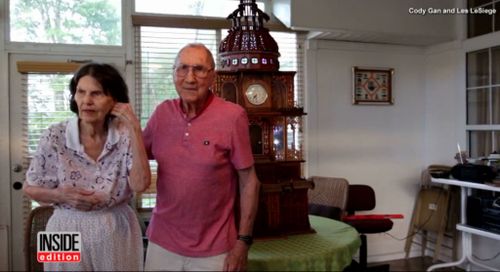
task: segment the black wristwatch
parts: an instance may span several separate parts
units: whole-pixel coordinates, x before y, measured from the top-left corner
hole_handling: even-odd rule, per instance
[[[237,238],[237,240],[240,240],[244,242],[247,246],[251,246],[253,243],[253,237],[250,235],[238,235]]]

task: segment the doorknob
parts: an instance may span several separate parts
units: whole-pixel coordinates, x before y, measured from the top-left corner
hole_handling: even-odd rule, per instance
[[[20,190],[23,186],[23,184],[21,182],[17,181],[18,182],[14,182],[13,185],[13,189],[18,190]]]
[[[14,164],[13,171],[17,173],[18,173],[22,171],[23,169],[22,165],[18,164],[16,164],[15,166]]]

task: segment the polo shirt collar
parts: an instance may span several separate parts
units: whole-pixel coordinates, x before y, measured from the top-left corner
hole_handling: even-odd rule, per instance
[[[78,117],[69,119],[67,124],[65,133],[66,139],[66,146],[71,149],[78,151],[83,151],[83,147],[80,142],[79,135],[79,128],[78,124],[79,120]],[[118,122],[112,120],[108,122],[108,134],[106,142],[106,145],[115,145],[119,140],[119,135],[117,127]]]
[[[197,112],[196,116],[190,119],[193,119],[201,115],[211,103],[213,100],[215,96],[212,92],[213,91],[209,91],[208,94],[208,96],[203,106],[200,110],[201,111]],[[182,103],[182,99],[180,98],[179,97],[178,104],[180,110],[185,117],[186,115],[186,113]]]

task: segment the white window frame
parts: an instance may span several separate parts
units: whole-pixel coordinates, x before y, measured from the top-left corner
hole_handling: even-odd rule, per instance
[[[10,0],[4,0],[3,5],[5,12],[5,18],[4,33],[5,49],[10,53],[22,53],[24,52],[33,53],[37,52],[44,53],[50,52],[54,54],[70,54],[79,53],[86,54],[84,53],[93,54],[107,54],[111,53],[116,54],[119,52],[125,54],[128,40],[130,40],[131,36],[130,29],[126,26],[130,26],[130,15],[133,7],[132,5],[132,1],[125,0],[121,0],[121,4],[122,8],[121,12],[122,20],[122,45],[119,46],[115,45],[89,45],[67,44],[54,44],[25,42],[16,42],[10,41]]]
[[[484,49],[487,49],[495,47],[500,46],[500,31],[495,32],[479,36],[469,39],[465,40],[463,44],[464,53],[463,57],[466,58],[468,53]],[[471,150],[471,147],[469,145],[469,131],[496,131],[500,133],[500,124],[478,125],[469,125],[465,122],[465,138],[467,142],[467,150]],[[467,87],[464,83],[465,88],[464,91],[464,95],[467,96]],[[464,108],[467,114],[467,106],[466,101],[464,98],[465,103]],[[467,78],[467,66],[464,69],[465,74],[465,78]],[[496,148],[500,150],[500,143],[496,143]],[[486,86],[488,87],[492,86],[491,84]]]

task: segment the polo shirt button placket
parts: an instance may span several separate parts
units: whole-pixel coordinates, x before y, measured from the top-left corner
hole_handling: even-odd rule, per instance
[[[191,125],[191,122],[189,122],[187,123],[186,132],[184,134],[184,140],[187,141],[190,133],[189,134],[189,129]]]

